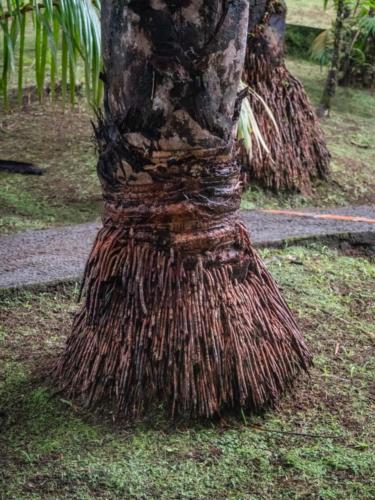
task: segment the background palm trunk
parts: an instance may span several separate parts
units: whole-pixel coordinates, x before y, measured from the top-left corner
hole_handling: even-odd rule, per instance
[[[248,1],[190,0],[177,7],[175,2],[149,1],[119,2],[104,0],[102,7],[104,50],[105,111],[96,130],[99,148],[98,172],[102,184],[105,203],[103,222],[86,267],[84,286],[84,303],[74,322],[73,330],[57,369],[57,374],[69,395],[89,404],[111,400],[122,413],[140,415],[155,399],[163,402],[172,415],[211,416],[229,407],[259,409],[272,402],[292,381],[301,368],[307,368],[310,357],[296,325],[275,284],[251,246],[248,234],[238,217],[241,189],[239,167],[232,157],[239,101],[237,94],[244,61],[248,13]]]
[[[278,134],[261,101],[252,94],[249,98],[257,120],[260,131],[270,151],[269,155],[253,140],[253,156],[250,160],[242,147],[241,158],[246,167],[247,183],[255,182],[268,188],[276,190],[284,189],[311,192],[311,180],[315,178],[325,179],[329,172],[330,155],[327,149],[321,128],[302,84],[292,76],[286,67],[284,59],[284,39],[286,23],[286,3],[279,0],[251,0],[250,4],[254,7],[250,9],[248,42],[243,80],[264,100],[274,116],[279,130]]]
[[[334,33],[334,43],[331,62],[327,77],[325,86],[320,105],[320,113],[323,115],[329,113],[331,106],[331,102],[335,95],[338,81],[338,76],[340,64],[340,57],[342,41],[342,33],[344,24],[345,10],[345,0],[338,0],[337,5],[337,9]]]

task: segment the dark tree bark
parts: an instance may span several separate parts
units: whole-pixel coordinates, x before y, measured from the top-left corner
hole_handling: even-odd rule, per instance
[[[240,159],[246,166],[245,170],[247,174],[246,183],[255,182],[265,187],[277,190],[285,189],[306,192],[311,191],[311,181],[315,178],[325,179],[329,172],[330,155],[327,149],[322,131],[312,106],[301,83],[291,75],[286,67],[284,59],[284,44],[286,12],[285,2],[280,0],[250,0],[249,32],[243,79],[266,103],[274,116],[277,123],[280,134],[278,135],[261,101],[251,94],[250,99],[260,130],[271,153],[269,154],[253,141],[253,158],[249,160],[243,147],[241,148]]]
[[[319,113],[322,115],[329,114],[331,108],[331,104],[336,92],[340,62],[340,56],[342,41],[342,33],[345,14],[345,0],[338,0],[334,34],[334,43],[330,68],[327,77],[325,86],[320,105],[320,109]]]
[[[161,401],[172,415],[211,416],[227,408],[259,409],[273,402],[291,383],[301,369],[307,369],[311,359],[300,333],[274,282],[252,247],[249,236],[238,215],[241,190],[240,169],[233,155],[239,84],[243,66],[248,16],[248,1],[188,0],[180,2],[153,0],[122,2],[103,0],[102,5],[104,48],[105,111],[96,130],[99,148],[98,172],[102,184],[105,203],[103,222],[86,267],[84,283],[84,303],[74,322],[73,330],[56,372],[68,395],[87,404],[112,401],[123,415],[141,415],[153,401]]]

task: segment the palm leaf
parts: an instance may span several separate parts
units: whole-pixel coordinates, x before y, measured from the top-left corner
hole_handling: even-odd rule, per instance
[[[363,32],[366,37],[369,36],[375,36],[375,16],[365,16],[359,20],[359,25]]]
[[[327,29],[329,30],[322,31],[314,40],[311,47],[311,58],[319,63],[319,64],[324,65],[328,64],[331,60],[333,47],[334,35],[332,29]]]
[[[33,53],[35,64],[35,73],[34,77],[40,101],[43,97],[48,74],[53,98],[56,94],[56,84],[60,80],[64,100],[66,99],[68,87],[71,102],[75,100],[75,85],[77,77],[77,64],[83,67],[86,96],[91,105],[99,105],[101,88],[98,82],[101,68],[101,50],[100,7],[98,0],[0,0],[0,30],[2,34],[2,43],[0,47],[0,54],[2,66],[0,81],[0,89],[3,99],[4,105],[7,106],[10,80],[15,71],[18,75],[18,97],[21,101],[24,81],[25,55],[26,48],[25,35],[28,27],[32,27],[35,38]],[[17,61],[14,55],[18,54]]]
[[[250,161],[253,155],[253,142],[268,155],[272,155],[261,132],[254,112],[251,106],[251,102],[247,96],[243,101],[241,107],[237,130],[237,140],[242,141],[248,157]],[[246,88],[253,97],[261,103],[275,130],[277,137],[280,137],[280,132],[277,123],[271,110],[262,97],[252,89],[241,82],[240,90],[242,90]]]

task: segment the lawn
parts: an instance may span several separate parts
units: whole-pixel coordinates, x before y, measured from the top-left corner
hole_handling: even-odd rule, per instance
[[[320,246],[312,246],[305,248],[293,247],[282,250],[264,250],[262,254],[298,317],[316,361],[309,378],[304,378],[297,384],[295,397],[286,396],[277,409],[262,417],[242,416],[209,423],[199,422],[169,424],[158,410],[143,421],[119,425],[108,416],[94,415],[75,406],[45,382],[46,371],[60,351],[76,308],[77,287],[67,285],[38,292],[26,291],[1,296],[0,363],[0,480],[3,499],[84,499],[141,498],[190,499],[202,498],[265,499],[322,498],[369,499],[375,496],[374,420],[371,415],[375,398],[370,388],[374,381],[373,351],[375,311],[373,300],[375,289],[375,266],[367,258],[346,256]]]
[[[286,0],[287,7],[288,9],[287,22],[292,24],[316,27],[324,29],[330,27],[334,18],[333,0],[329,1],[326,11],[323,7],[324,1],[322,0]]]
[[[96,175],[94,146],[91,140],[92,131],[90,121],[91,115],[83,109],[64,111],[60,106],[46,105],[40,106],[35,103],[25,111],[15,111],[0,118],[0,158],[30,161],[46,170],[43,176],[26,176],[0,172],[0,231],[5,232],[41,228],[57,225],[83,222],[94,219],[99,213],[100,198],[99,185]]]

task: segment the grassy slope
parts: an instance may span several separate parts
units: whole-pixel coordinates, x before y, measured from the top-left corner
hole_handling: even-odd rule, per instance
[[[323,9],[323,0],[285,0],[288,8],[288,22],[292,24],[298,24],[315,27],[328,28],[331,24],[332,20],[334,17],[334,10],[332,7],[333,2],[332,0],[328,2],[329,6],[325,12]]]
[[[375,367],[371,347],[374,337],[375,308],[373,303],[375,276],[375,266],[363,258],[345,257],[321,247],[313,246],[308,249],[292,248],[281,251],[264,251],[263,255],[299,318],[315,357],[315,365],[310,379],[299,382],[295,399],[288,397],[283,400],[278,411],[267,414],[264,419],[249,418],[246,426],[242,420],[190,426],[180,423],[173,427],[158,414],[150,416],[149,420],[120,428],[108,421],[91,416],[66,401],[59,395],[51,398],[51,391],[40,382],[35,371],[46,365],[59,350],[76,306],[74,289],[68,288],[40,293],[25,292],[15,298],[3,297],[0,337],[0,418],[2,432],[0,438],[0,481],[4,499],[61,498],[78,499],[107,498],[322,498],[371,499],[375,493],[373,473],[375,464],[371,443],[375,431],[369,408],[374,400],[370,392]]]

